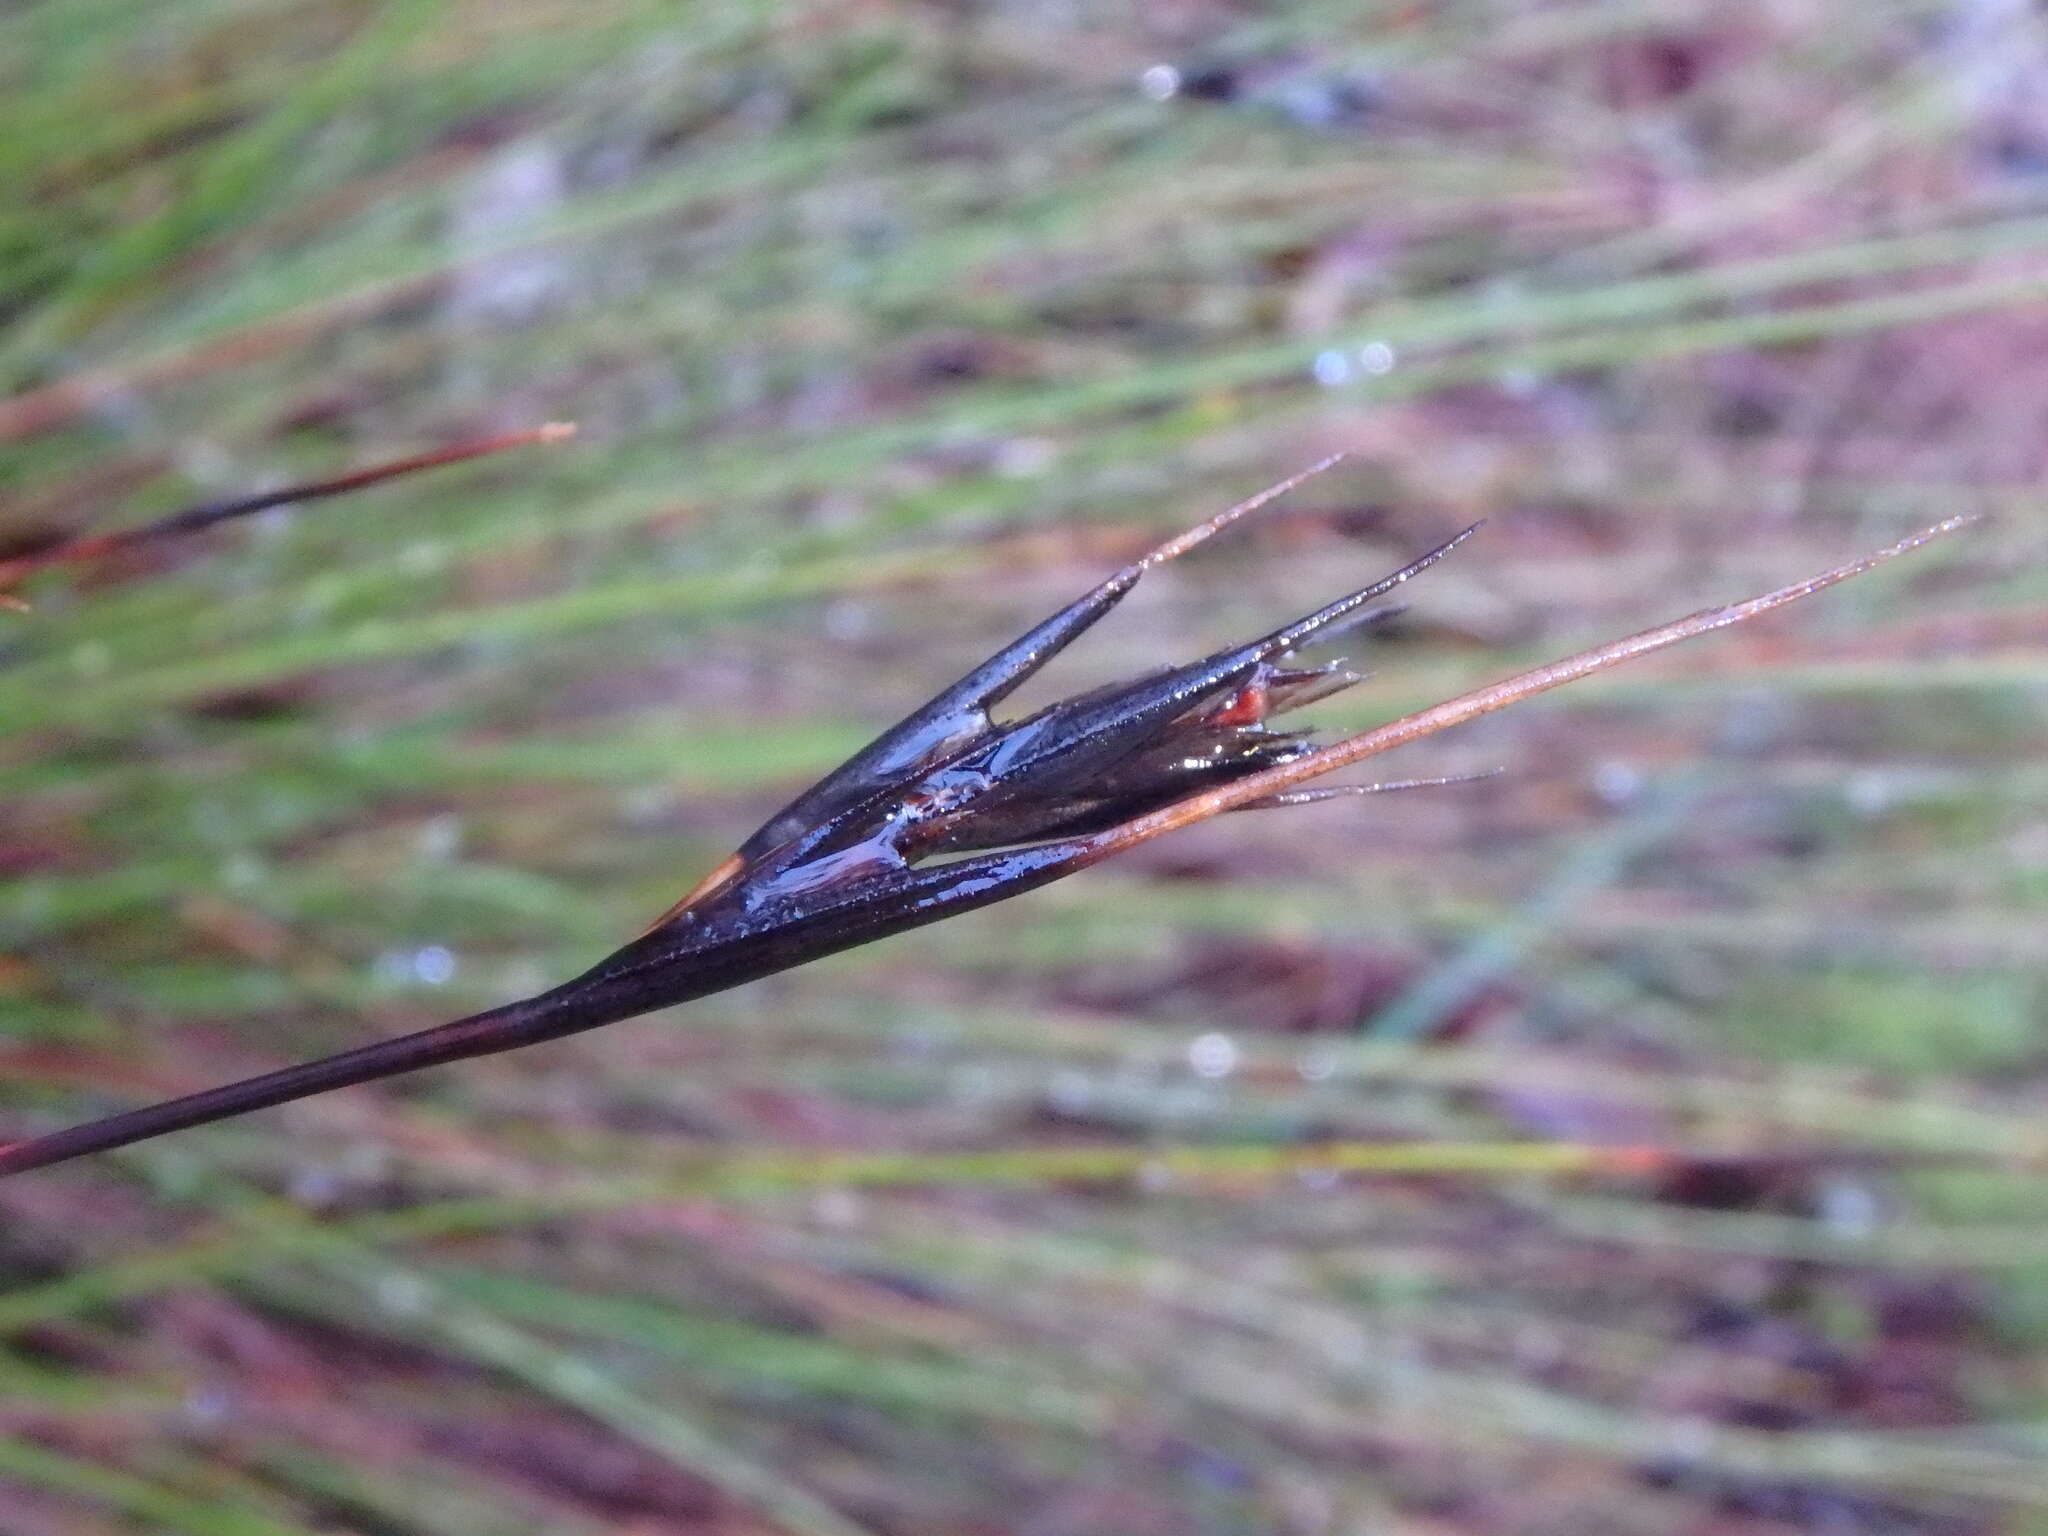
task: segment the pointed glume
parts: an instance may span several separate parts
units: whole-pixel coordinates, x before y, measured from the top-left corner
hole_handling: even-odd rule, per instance
[[[1343,460],[1343,452],[1329,455],[1155,547],[1013,641],[886,730],[767,819],[730,855],[642,931],[653,933],[725,887],[765,855],[886,790],[892,784],[990,729],[988,708],[1006,698],[1118,604],[1147,571],[1187,553],[1235,521],[1259,509]]]
[[[989,726],[987,710],[1009,696],[1121,602],[1147,571],[1187,553],[1225,528],[1342,461],[1342,452],[1326,457],[1157,546],[1010,643],[888,729],[774,815],[741,844],[736,856],[744,865],[811,826],[823,823]]]

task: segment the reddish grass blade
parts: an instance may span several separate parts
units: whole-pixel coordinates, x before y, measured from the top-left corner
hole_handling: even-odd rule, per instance
[[[286,504],[333,497],[413,473],[529,445],[558,443],[575,435],[575,425],[557,422],[526,430],[463,441],[412,456],[366,467],[334,478],[233,499],[197,504],[138,527],[74,538],[50,548],[0,562],[0,588],[11,586],[32,574],[55,567],[81,563],[186,534]],[[0,593],[0,603],[19,610],[27,605]]]

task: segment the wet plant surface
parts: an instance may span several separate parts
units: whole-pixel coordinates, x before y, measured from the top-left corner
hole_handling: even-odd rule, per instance
[[[1339,648],[1367,678],[1302,717],[1339,736],[1576,647],[1785,581],[1959,512],[1991,524],[1779,617],[1390,756],[1375,777],[1509,770],[1487,783],[1217,819],[1041,892],[605,1032],[329,1097],[0,1184],[0,1526],[9,1531],[1998,1531],[2038,1520],[2045,1277],[2037,1166],[2043,939],[2042,213],[2039,23],[2003,6],[1187,8],[1137,21],[1011,10],[475,5],[105,9],[65,2],[0,17],[12,221],[0,243],[0,557],[441,444],[573,418],[580,437],[29,579],[0,621],[0,1132],[40,1130],[420,1028],[538,991],[614,950],[797,792],[1000,644],[1173,531],[1335,449],[1352,457],[1215,545],[1153,573],[1005,717],[1258,632],[1489,518],[1398,619]]]

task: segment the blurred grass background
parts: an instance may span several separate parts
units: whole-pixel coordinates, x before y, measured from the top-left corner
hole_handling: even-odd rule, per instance
[[[583,435],[31,586],[32,614],[0,614],[0,1128],[17,1135],[447,1018],[568,976],[635,931],[811,775],[1144,543],[1338,447],[1355,457],[1225,542],[1153,577],[1032,699],[1200,650],[1300,612],[1483,514],[1491,520],[1369,654],[1373,683],[1316,711],[1332,730],[1362,725],[1536,659],[1788,579],[1958,511],[1990,525],[1786,616],[1531,705],[1388,764],[1401,774],[1507,767],[1484,785],[1228,820],[1018,902],[602,1034],[305,1104],[0,1185],[0,1529],[4,1532],[743,1533],[1971,1532],[2048,1530],[2048,1252],[2039,1113],[2048,1091],[2048,577],[2040,519],[2048,348],[2048,30],[2019,0],[998,4],[587,0],[22,0],[0,12],[0,554],[476,433],[570,418]],[[1659,1166],[1601,1161],[1612,1146],[1667,1148]]]

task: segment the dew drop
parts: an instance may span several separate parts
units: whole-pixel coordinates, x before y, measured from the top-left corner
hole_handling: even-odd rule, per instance
[[[1056,1112],[1068,1115],[1079,1114],[1088,1109],[1093,1099],[1093,1085],[1087,1074],[1075,1069],[1065,1069],[1054,1074],[1046,1088],[1047,1101]]]
[[[1398,355],[1393,345],[1381,340],[1375,340],[1362,347],[1357,354],[1358,367],[1367,374],[1377,376],[1389,374],[1397,364]]]
[[[191,1423],[202,1426],[218,1425],[228,1417],[234,1402],[225,1389],[217,1385],[194,1387],[187,1393],[182,1405],[185,1416]]]
[[[1600,800],[1611,806],[1624,806],[1637,797],[1643,786],[1643,775],[1634,766],[1620,761],[1610,760],[1599,765],[1593,774],[1593,790]]]
[[[413,975],[421,982],[431,986],[441,986],[453,979],[457,969],[457,959],[450,950],[441,945],[429,945],[419,949],[413,954],[411,964]]]
[[[1319,353],[1313,362],[1312,369],[1316,381],[1324,387],[1336,387],[1348,382],[1352,374],[1351,362],[1344,353],[1335,349],[1329,349]]]
[[[1837,1180],[1826,1184],[1820,1192],[1819,1213],[1822,1224],[1837,1238],[1860,1242],[1869,1239],[1877,1226],[1880,1214],[1877,1199],[1866,1184],[1850,1180]]]
[[[238,853],[225,860],[220,867],[220,878],[223,885],[231,890],[244,891],[253,890],[263,883],[264,869],[262,863],[256,858],[246,853]]]
[[[840,599],[827,604],[823,617],[823,628],[828,637],[838,643],[852,643],[864,639],[874,629],[873,618],[868,605],[849,599]]]
[[[420,828],[416,840],[416,847],[423,858],[436,861],[444,861],[452,857],[460,848],[463,834],[463,818],[451,812],[429,818]]]
[[[432,575],[444,567],[447,560],[446,550],[440,543],[431,541],[415,541],[404,548],[400,555],[398,563],[406,574],[416,576]]]
[[[1190,1067],[1200,1078],[1219,1079],[1228,1076],[1236,1068],[1239,1058],[1238,1048],[1227,1035],[1211,1032],[1200,1036],[1190,1043],[1187,1054]]]
[[[402,1317],[417,1316],[427,1311],[432,1299],[428,1286],[418,1278],[404,1273],[382,1275],[375,1283],[374,1294],[376,1305],[387,1314]]]
[[[865,1204],[859,1195],[843,1188],[820,1191],[811,1202],[813,1219],[824,1226],[843,1229],[858,1225],[865,1213]]]
[[[1156,63],[1145,69],[1139,77],[1140,88],[1146,96],[1153,100],[1162,102],[1171,99],[1180,92],[1183,81],[1181,71],[1169,63]]]
[[[1867,770],[1851,775],[1843,786],[1843,796],[1850,809],[1862,817],[1871,818],[1881,816],[1891,808],[1894,800],[1891,782],[1885,774],[1874,770]]]
[[[343,1182],[333,1168],[316,1165],[297,1169],[293,1172],[286,1185],[287,1198],[299,1206],[316,1208],[329,1206],[339,1199],[343,1191]]]
[[[1336,1053],[1326,1048],[1322,1048],[1304,1052],[1297,1061],[1295,1070],[1304,1081],[1313,1082],[1326,1081],[1334,1075],[1337,1065]]]

